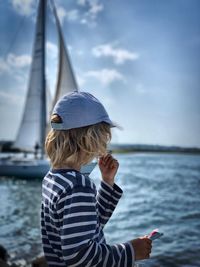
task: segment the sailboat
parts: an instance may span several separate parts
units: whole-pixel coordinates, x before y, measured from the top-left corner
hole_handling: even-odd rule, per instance
[[[49,160],[45,157],[44,145],[46,133],[48,127],[47,110],[47,93],[45,73],[45,50],[46,24],[47,0],[39,0],[36,24],[35,39],[32,55],[32,61],[29,79],[29,82],[24,111],[23,115],[17,136],[13,146],[25,152],[20,154],[16,157],[5,158],[0,160],[0,176],[10,176],[24,178],[42,178],[48,171],[50,167]],[[71,91],[79,91],[78,87],[62,32],[61,26],[53,0],[50,1],[58,35],[59,50],[58,67],[58,73],[57,82],[54,99],[53,98],[51,109],[60,97]],[[82,173],[89,175],[97,163],[92,162],[84,166],[81,170]]]

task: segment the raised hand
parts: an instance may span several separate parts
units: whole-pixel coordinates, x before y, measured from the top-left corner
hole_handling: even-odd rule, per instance
[[[99,158],[99,167],[101,172],[102,178],[103,180],[112,186],[113,186],[114,182],[114,179],[118,169],[119,165],[118,161],[110,154],[105,155],[107,156],[103,156]]]

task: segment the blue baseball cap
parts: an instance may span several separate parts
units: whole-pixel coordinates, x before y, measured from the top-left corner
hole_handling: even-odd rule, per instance
[[[78,128],[87,126],[95,124],[102,122],[108,123],[112,127],[116,127],[116,124],[113,123],[109,117],[104,107],[99,100],[89,93],[85,92],[75,91],[65,95],[59,99],[54,108],[52,115],[57,114],[61,118],[62,122],[56,123],[51,121],[51,127],[56,130],[68,130],[74,128]]]

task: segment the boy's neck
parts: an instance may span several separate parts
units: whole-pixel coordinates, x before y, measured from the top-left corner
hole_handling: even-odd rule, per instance
[[[81,166],[76,164],[72,165],[68,166],[70,165],[65,165],[57,166],[53,169],[75,169],[73,170],[80,171],[81,170]]]

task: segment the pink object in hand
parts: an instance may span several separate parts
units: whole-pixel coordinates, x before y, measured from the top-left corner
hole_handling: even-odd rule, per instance
[[[148,236],[150,240],[151,238],[152,242],[154,240],[161,237],[163,234],[164,233],[160,233],[158,230],[159,229],[154,229]]]

